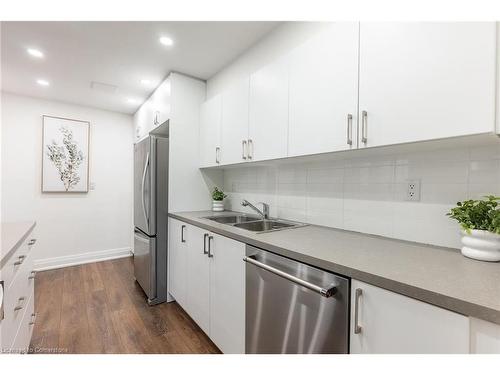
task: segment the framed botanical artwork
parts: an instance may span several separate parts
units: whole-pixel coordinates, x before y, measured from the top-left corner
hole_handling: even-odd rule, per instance
[[[43,130],[42,145],[43,149],[42,174],[42,192],[56,192],[77,193],[88,192],[89,178],[89,153],[90,131],[90,123],[86,121],[75,120],[43,115]]]

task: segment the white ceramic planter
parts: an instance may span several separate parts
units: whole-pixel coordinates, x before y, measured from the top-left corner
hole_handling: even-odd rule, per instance
[[[224,201],[217,201],[213,200],[212,210],[216,212],[219,212],[224,211]]]
[[[484,230],[471,230],[471,233],[469,234],[462,230],[462,239],[461,241],[463,246],[461,251],[464,256],[474,259],[493,262],[500,261],[500,235]]]

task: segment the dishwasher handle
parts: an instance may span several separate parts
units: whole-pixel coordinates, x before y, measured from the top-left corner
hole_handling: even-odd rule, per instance
[[[278,269],[261,262],[257,261],[254,256],[247,256],[242,259],[246,262],[268,271],[274,274],[290,281],[308,289],[317,293],[326,298],[334,296],[337,291],[336,286],[330,286],[325,288],[314,284],[289,274]]]

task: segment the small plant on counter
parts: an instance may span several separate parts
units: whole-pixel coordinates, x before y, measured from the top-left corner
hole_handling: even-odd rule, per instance
[[[484,197],[487,199],[481,200],[468,200],[457,203],[457,207],[452,208],[450,212],[447,215],[458,221],[461,226],[466,233],[470,234],[472,230],[483,230],[498,234],[500,234],[500,207],[499,205],[500,197],[491,195]]]
[[[214,187],[214,189],[212,193],[212,199],[215,201],[221,201],[228,196],[221,190],[216,187]]]
[[[452,208],[447,215],[452,218],[458,221],[463,230],[461,241],[463,245],[461,251],[464,256],[477,260],[490,261],[500,261],[500,197],[491,195],[482,200],[467,200],[462,202],[458,202],[456,207]]]

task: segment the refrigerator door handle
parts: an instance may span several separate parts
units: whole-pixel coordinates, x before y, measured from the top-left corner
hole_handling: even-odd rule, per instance
[[[146,158],[146,160],[143,172],[141,188],[142,194],[142,205],[144,217],[147,225],[149,226],[149,219],[147,216],[145,198],[144,189],[145,185],[145,181],[149,164],[149,153],[148,151]]]

